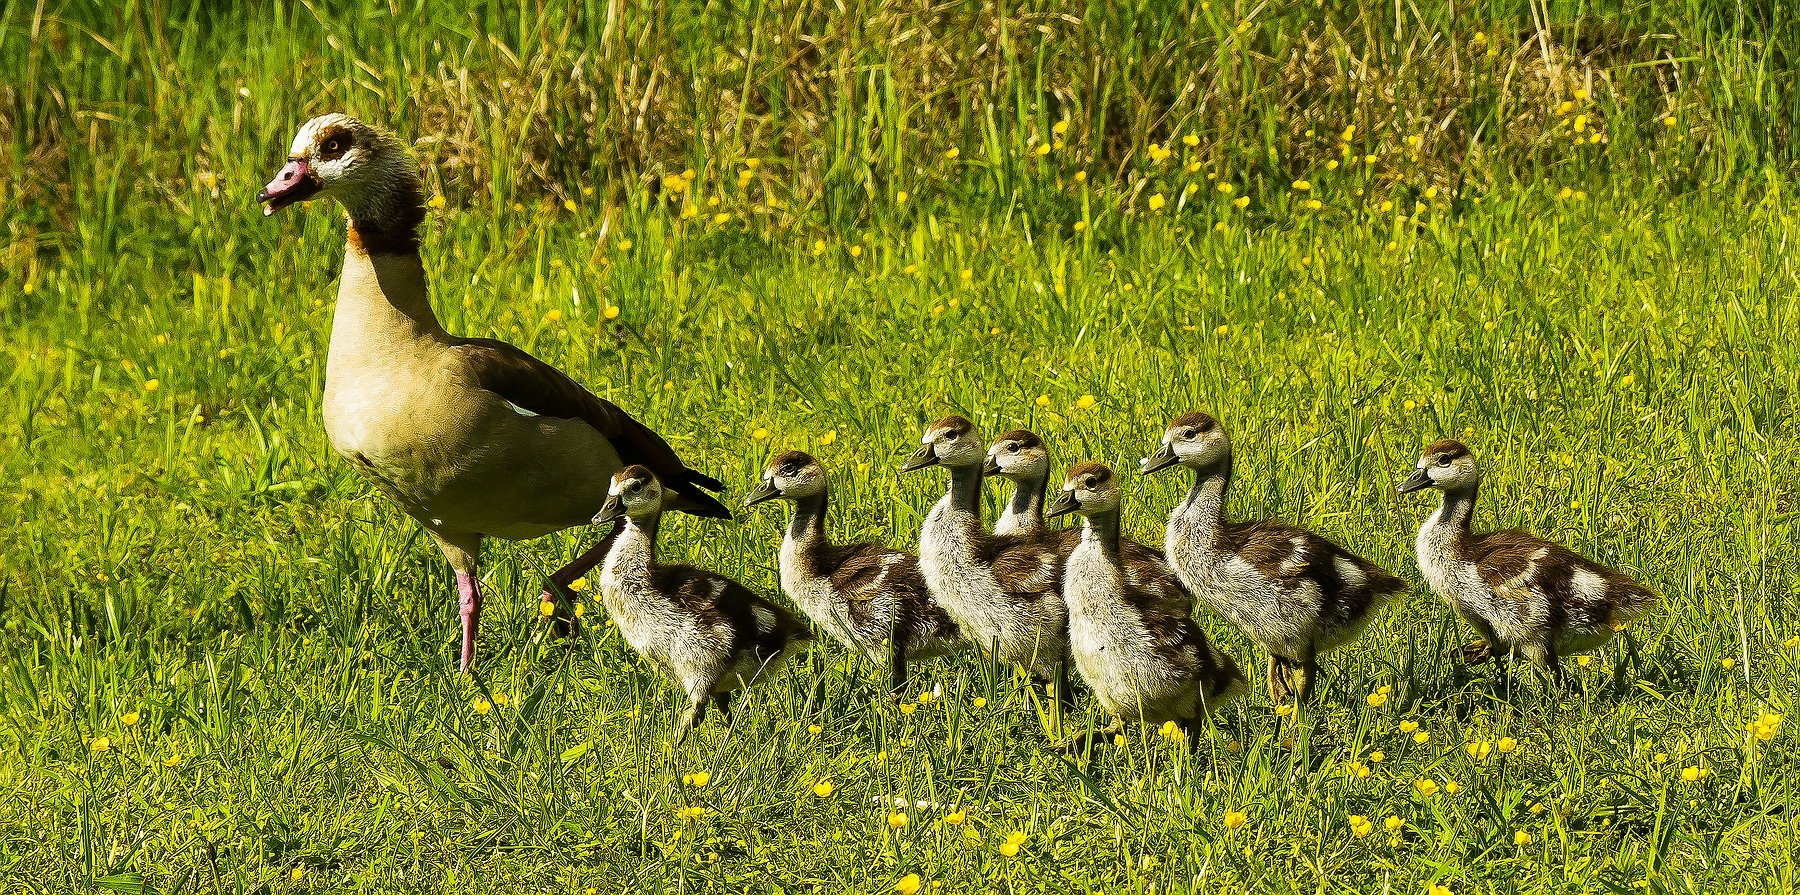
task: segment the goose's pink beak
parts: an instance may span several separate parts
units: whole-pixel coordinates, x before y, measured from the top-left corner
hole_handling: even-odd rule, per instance
[[[275,178],[258,193],[257,202],[265,204],[264,215],[270,215],[280,209],[316,195],[322,188],[318,180],[310,174],[307,161],[303,158],[290,158]]]

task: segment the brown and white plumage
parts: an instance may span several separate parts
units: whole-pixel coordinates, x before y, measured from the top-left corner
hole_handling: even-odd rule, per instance
[[[1157,556],[1129,557],[1119,527],[1120,489],[1116,478],[1107,466],[1090,462],[1070,468],[1051,516],[1078,511],[1084,518],[1080,542],[1068,556],[1061,591],[1069,613],[1070,650],[1074,665],[1104,708],[1122,721],[1159,723],[1173,720],[1195,735],[1194,722],[1242,692],[1244,680],[1234,660],[1214,649],[1185,608],[1190,604],[1174,571]]]
[[[804,613],[840,643],[873,663],[890,665],[892,688],[897,693],[905,688],[909,663],[955,651],[963,642],[954,620],[932,600],[914,555],[873,543],[833,544],[825,530],[830,492],[823,465],[805,452],[789,451],[770,460],[756,489],[746,498],[746,507],[778,498],[793,503],[794,511],[779,553],[779,571],[783,589]]]
[[[1455,440],[1441,440],[1426,447],[1412,475],[1399,487],[1402,494],[1434,486],[1443,492],[1443,501],[1421,527],[1416,542],[1418,564],[1427,584],[1479,632],[1482,640],[1464,648],[1468,661],[1479,662],[1491,655],[1517,653],[1556,675],[1560,657],[1598,648],[1610,640],[1616,629],[1655,604],[1655,595],[1619,570],[1589,560],[1560,545],[1519,530],[1475,534],[1470,524],[1481,477],[1480,467],[1466,446]]]
[[[593,518],[595,524],[618,520],[617,532],[601,565],[600,590],[602,602],[624,638],[637,653],[684,690],[690,704],[674,731],[678,743],[703,719],[709,701],[723,711],[729,708],[729,694],[779,667],[790,655],[814,639],[806,627],[785,609],[761,597],[728,576],[691,566],[661,563],[656,557],[656,542],[666,495],[654,473],[645,466],[626,466],[610,478],[607,501]]]
[[[942,465],[951,473],[948,493],[933,506],[922,527],[919,554],[921,571],[935,601],[953,618],[970,644],[1002,661],[1025,668],[1040,680],[1061,679],[1066,649],[1066,612],[1059,593],[1063,557],[1054,542],[1030,536],[988,534],[982,527],[981,502],[984,450],[972,422],[957,415],[937,421],[927,428],[922,445],[901,471]]]
[[[1158,451],[1142,465],[1146,474],[1180,465],[1194,471],[1194,482],[1187,496],[1170,515],[1164,548],[1170,565],[1196,596],[1236,625],[1269,653],[1268,681],[1272,699],[1281,703],[1292,695],[1307,700],[1316,681],[1319,655],[1354,639],[1388,598],[1404,589],[1404,583],[1380,567],[1307,530],[1271,520],[1228,522],[1224,505],[1232,471],[1232,444],[1222,427],[1208,414],[1193,412],[1176,418],[1167,428]]]
[[[323,400],[324,427],[334,449],[428,530],[454,569],[462,602],[461,668],[468,670],[473,661],[482,597],[477,563],[483,537],[523,539],[586,523],[605,499],[608,476],[629,462],[654,469],[677,493],[673,508],[709,517],[729,518],[729,511],[702,489],[721,490],[720,482],[687,468],[662,438],[619,408],[595,396],[563,373],[504,341],[451,336],[432,311],[419,250],[418,229],[426,213],[417,169],[400,140],[383,130],[337,113],[314,118],[299,129],[282,172],[258,196],[267,214],[314,196],[332,197],[347,211],[349,231],[327,362]],[[552,587],[566,585],[598,562],[606,548],[603,542],[552,576]]]

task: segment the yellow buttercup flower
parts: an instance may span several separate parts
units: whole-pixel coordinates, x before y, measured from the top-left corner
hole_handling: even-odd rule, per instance
[[[555,615],[556,607],[554,602],[549,600],[540,601],[539,610],[540,617],[547,619]]]
[[[1453,795],[1461,791],[1462,787],[1458,781],[1447,781],[1444,785],[1444,791],[1448,794]]]
[[[1398,728],[1401,733],[1412,733],[1418,729],[1418,725],[1416,721],[1408,719],[1400,722]]]
[[[897,830],[905,829],[909,822],[909,818],[904,812],[894,812],[887,815],[887,823],[890,828]]]
[[[676,810],[677,817],[685,821],[689,821],[699,819],[705,816],[708,810],[700,806],[686,806]]]
[[[148,393],[157,392],[160,388],[161,384],[159,379],[152,378],[144,382],[142,386],[143,390]]]
[[[1354,837],[1359,839],[1368,837],[1373,829],[1373,824],[1368,817],[1360,815],[1351,815],[1348,819],[1350,830]]]
[[[1416,744],[1422,745],[1429,741],[1430,736],[1429,732],[1423,731],[1419,731],[1413,735],[1413,742]]]
[[[581,602],[575,602],[572,607],[572,615],[577,618],[582,618],[585,613],[585,605]]]
[[[428,207],[435,210],[444,208],[447,203],[445,197],[440,194],[435,194],[427,202]]]
[[[1159,731],[1160,735],[1171,740],[1177,740],[1184,739],[1185,735],[1178,724],[1174,720],[1169,720],[1164,722]]]
[[[290,873],[290,877],[293,882],[300,882],[306,875],[306,869],[302,866],[295,866]]]
[[[1380,707],[1386,704],[1388,700],[1388,694],[1383,692],[1376,692],[1368,695],[1367,702],[1370,707]],[[1412,403],[1409,400],[1408,404]]]
[[[1434,883],[1427,886],[1427,895],[1454,895],[1453,891],[1447,887]]]
[[[138,725],[140,721],[140,714],[135,711],[123,713],[120,719],[122,724],[127,727],[134,727]]]
[[[835,429],[826,432],[818,438],[818,443],[822,446],[826,446],[834,443],[837,437],[837,433]]]
[[[576,579],[569,583],[568,588],[571,592],[580,593],[586,591],[589,586],[588,579],[584,576]]]
[[[1007,857],[1016,857],[1027,840],[1027,834],[1019,831],[1014,831],[1008,835],[999,848],[1000,853]]]
[[[915,703],[900,703],[899,709],[903,715],[909,715],[913,713],[917,707]]]
[[[1415,782],[1414,786],[1421,795],[1429,796],[1435,794],[1438,790],[1438,785],[1435,781],[1428,778],[1421,778]]]
[[[978,709],[985,707],[987,700],[983,697],[977,696],[972,699],[971,702],[972,707]]]
[[[491,712],[493,705],[487,698],[478,698],[473,701],[471,705],[476,714],[481,715],[485,715]]]
[[[1386,830],[1391,833],[1396,833],[1403,829],[1405,825],[1405,821],[1398,816],[1391,815],[1384,820],[1383,825]]]
[[[1292,186],[1293,190],[1303,192],[1311,190],[1311,185],[1307,180],[1301,179],[1293,181]]]
[[[1241,811],[1227,811],[1222,820],[1223,825],[1230,830],[1235,830],[1241,828],[1246,824],[1248,819],[1246,813]]]
[[[710,781],[710,773],[703,770],[684,775],[682,779],[685,784],[698,788],[706,786]]]
[[[751,437],[755,440],[766,440],[770,435],[769,430],[765,427],[758,427],[752,432]]]
[[[1465,750],[1470,757],[1478,761],[1485,760],[1490,754],[1493,748],[1492,744],[1487,741],[1480,741],[1478,742],[1471,742],[1465,745]]]
[[[1085,410],[1093,408],[1097,404],[1097,400],[1093,394],[1083,394],[1075,403],[1075,408]]]
[[[1385,753],[1378,750],[1370,753],[1369,758],[1370,762],[1375,763],[1381,763],[1385,758]]]
[[[1284,703],[1275,707],[1275,712],[1279,718],[1286,718],[1291,716],[1296,712],[1293,705]]]
[[[162,766],[166,768],[173,768],[177,766],[182,762],[182,758],[180,754],[176,752],[172,752],[161,760]]]
[[[895,883],[893,890],[901,895],[916,895],[922,885],[921,878],[916,874],[908,874]]]
[[[1686,782],[1697,782],[1703,779],[1709,773],[1706,768],[1698,766],[1689,766],[1681,772],[1682,779]]]
[[[1163,208],[1166,204],[1166,200],[1162,193],[1156,193],[1150,197],[1147,204],[1150,211],[1157,211]]]
[[[959,148],[955,147],[949,147],[944,153],[944,157],[950,160],[954,160],[958,158],[960,154]]]
[[[1531,844],[1533,837],[1529,832],[1523,830],[1515,831],[1514,840],[1514,845],[1522,847]]]
[[[821,780],[812,785],[812,791],[814,795],[821,798],[828,797],[834,791],[834,784],[828,780]]]
[[[960,808],[944,816],[943,821],[947,824],[955,826],[963,824],[966,819],[966,810]]]
[[[1495,748],[1503,754],[1509,754],[1516,750],[1519,744],[1515,738],[1509,736],[1498,739]]]
[[[89,743],[90,750],[95,753],[102,753],[110,750],[111,746],[110,739],[106,737],[98,737],[90,740]]]
[[[629,239],[620,239],[616,244],[617,249],[622,252],[628,252],[633,246],[633,242]]]

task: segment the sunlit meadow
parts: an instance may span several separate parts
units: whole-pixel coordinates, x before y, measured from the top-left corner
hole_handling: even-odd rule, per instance
[[[1185,4],[996,10],[890,2],[661,8],[627,2],[416,9],[349,3],[0,5],[0,483],[0,890],[11,892],[1402,892],[1761,892],[1799,889],[1794,701],[1800,675],[1795,408],[1800,310],[1793,144],[1795,27],[1777,7],[1725,15],[1708,4],[1436,4]],[[322,203],[265,219],[252,201],[302,120],[340,107],[416,141],[431,188],[424,252],[438,310],[451,331],[511,339],[645,420],[741,499],[772,452],[810,450],[834,477],[833,533],[911,546],[943,477],[895,471],[930,419],[962,412],[988,433],[1032,427],[1063,464],[1092,458],[1130,469],[1182,410],[1213,412],[1238,443],[1232,511],[1309,525],[1405,576],[1412,586],[1355,645],[1329,656],[1317,704],[1297,715],[1257,692],[1220,714],[1194,749],[1162,730],[1133,730],[1080,761],[1045,750],[1060,735],[1040,693],[970,656],[929,663],[896,701],[875,671],[828,644],[672,749],[678,695],[626,649],[588,589],[580,637],[555,641],[537,608],[539,583],[595,532],[489,547],[482,663],[473,677],[454,673],[455,589],[435,548],[326,446],[318,406],[344,224]],[[1562,693],[1448,656],[1470,634],[1417,579],[1411,537],[1433,502],[1393,491],[1429,440],[1467,440],[1489,470],[1478,525],[1526,527],[1635,574],[1663,601],[1603,651],[1569,663],[1582,689]],[[730,573],[770,596],[783,512],[770,505],[723,524],[679,517],[665,527],[665,554]],[[1126,533],[1154,544],[1184,482],[1126,476]],[[1204,610],[1206,632],[1252,672],[1265,657]],[[1064,726],[1106,723],[1085,701]]]

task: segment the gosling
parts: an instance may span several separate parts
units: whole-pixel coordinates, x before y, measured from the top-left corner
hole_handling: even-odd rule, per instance
[[[1019,535],[1037,536],[1046,530],[1043,513],[1050,473],[1049,455],[1043,441],[1034,433],[1024,430],[1013,430],[997,437],[988,448],[983,476],[1004,478],[1014,482],[1014,490],[1011,498],[994,525],[993,533],[998,536]]]
[[[955,622],[931,599],[915,555],[872,543],[832,544],[825,531],[829,492],[826,472],[815,458],[801,451],[788,451],[769,461],[761,480],[745,501],[746,508],[778,498],[793,503],[793,515],[779,552],[779,571],[782,588],[801,610],[840,644],[874,664],[889,664],[893,692],[905,692],[909,663],[954,652],[962,641]]]
[[[1050,516],[1076,512],[1084,517],[1080,541],[1067,558],[1062,589],[1069,615],[1070,650],[1075,666],[1104,709],[1118,719],[1108,734],[1131,722],[1154,724],[1175,722],[1194,740],[1198,733],[1197,721],[1245,691],[1245,680],[1232,658],[1214,650],[1187,610],[1191,604],[1173,570],[1161,558],[1131,559],[1124,553],[1119,521],[1120,487],[1110,468],[1089,461],[1070,468]]]
[[[1014,490],[1005,510],[995,524],[994,535],[1050,540],[1048,547],[1066,557],[1081,540],[1080,526],[1052,530],[1046,525],[1043,511],[1050,475],[1050,459],[1044,443],[1037,435],[1026,430],[1013,430],[996,438],[988,449],[984,476],[1006,478],[1014,483]],[[1161,564],[1162,552],[1127,539],[1122,542],[1127,571],[1150,567],[1149,559]]]
[[[1039,682],[1056,681],[1060,703],[1068,699],[1066,679],[1067,614],[1059,591],[1063,565],[1061,552],[1047,540],[1021,535],[991,535],[984,532],[981,515],[984,450],[973,424],[961,416],[951,416],[930,424],[916,453],[900,468],[904,472],[942,465],[950,472],[949,490],[928,513],[920,534],[920,570],[934,599],[952,618],[972,645],[1002,662],[1022,667]]]
[[[1293,698],[1306,703],[1319,676],[1319,655],[1354,640],[1386,601],[1406,588],[1401,579],[1311,531],[1270,520],[1230,523],[1223,512],[1233,466],[1232,443],[1221,425],[1209,415],[1193,411],[1171,421],[1155,454],[1142,462],[1142,473],[1150,474],[1179,465],[1194,470],[1194,481],[1185,499],[1173,510],[1166,529],[1165,552],[1169,563],[1191,591],[1248,635],[1268,654],[1267,680],[1271,699],[1280,705]]]
[[[1618,570],[1588,560],[1568,549],[1517,529],[1474,535],[1471,519],[1481,478],[1480,467],[1466,446],[1456,440],[1441,440],[1426,447],[1412,475],[1397,489],[1403,494],[1434,487],[1443,492],[1442,503],[1421,526],[1416,540],[1417,562],[1427,585],[1478,632],[1481,639],[1463,647],[1466,662],[1476,665],[1494,655],[1519,655],[1536,664],[1551,680],[1564,680],[1559,658],[1600,648],[1629,621],[1657,602],[1654,594]]]
[[[786,610],[756,595],[738,582],[717,573],[685,565],[663,564],[656,559],[656,538],[668,494],[646,466],[632,464],[611,477],[607,499],[592,521],[596,524],[624,520],[603,562],[600,583],[602,602],[630,646],[683,689],[690,703],[673,732],[677,745],[704,719],[709,700],[724,716],[729,714],[731,692],[774,670],[813,639],[809,630]]]

